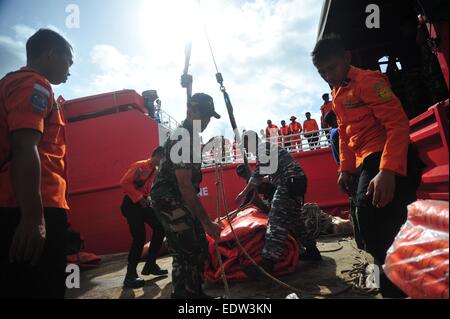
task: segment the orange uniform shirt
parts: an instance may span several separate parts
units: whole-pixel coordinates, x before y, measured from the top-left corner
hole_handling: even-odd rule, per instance
[[[155,176],[155,172],[156,168],[152,163],[151,159],[139,161],[131,165],[129,169],[122,178],[120,184],[125,193],[129,196],[131,200],[135,203],[139,202],[143,197],[147,197],[150,195],[150,191],[153,180]]]
[[[330,100],[329,102],[323,104],[320,109],[321,111],[321,121],[322,127],[327,127],[329,126],[325,123],[324,118],[327,113],[333,110],[333,104]]]
[[[302,125],[298,122],[295,121],[295,122],[292,123],[292,121],[289,125],[289,128],[290,130],[293,134],[298,133],[300,133],[303,129],[302,130]]]
[[[315,131],[319,130],[318,124],[317,123],[315,119],[311,119],[309,120],[305,120],[303,125],[304,131],[304,133],[311,132],[311,131]]]
[[[266,138],[273,137],[277,137],[278,135],[278,128],[275,124],[271,124],[273,125],[267,127],[266,130]]]
[[[20,129],[33,129],[43,134],[38,147],[41,163],[41,196],[44,207],[49,207],[69,209],[67,202],[67,180],[65,154],[66,156],[65,129],[65,123],[62,111],[55,101],[50,83],[42,76],[29,68],[25,67],[20,70],[25,72],[18,72],[8,76],[0,82],[0,162],[5,160],[11,154],[10,135],[13,131]],[[0,207],[18,207],[11,182],[10,165],[8,161],[0,171]]]
[[[266,127],[266,138],[273,142],[279,141],[278,140],[278,126],[277,126],[274,124],[271,125]]]
[[[291,137],[287,135],[291,135],[291,132],[288,125],[284,125],[286,126],[281,126],[279,130],[280,138],[280,142],[284,142],[285,143],[290,142],[291,138]]]
[[[333,89],[333,104],[339,127],[340,149],[340,171],[352,171],[359,167],[365,158],[372,153],[383,151],[379,169],[386,169],[401,175],[406,175],[407,152],[409,141],[409,121],[398,98],[392,92],[387,78],[378,71],[364,70],[351,66],[345,85]]]
[[[280,135],[290,135],[291,133],[289,128],[290,127],[286,125],[283,127],[284,126],[280,127],[279,132],[280,130]]]

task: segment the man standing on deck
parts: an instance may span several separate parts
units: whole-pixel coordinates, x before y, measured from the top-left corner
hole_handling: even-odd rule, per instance
[[[351,173],[359,172],[356,195],[356,206],[357,223],[367,251],[374,256],[376,263],[381,266],[384,262],[387,251],[407,217],[407,205],[416,200],[416,192],[421,180],[422,163],[410,145],[408,119],[399,100],[391,90],[388,79],[378,71],[364,70],[351,65],[351,53],[345,50],[343,42],[338,36],[331,36],[318,41],[312,53],[313,62],[322,78],[333,87],[333,107],[338,123],[340,146],[340,173],[337,184],[346,192],[350,192]],[[381,292],[385,297],[399,297],[405,295],[391,283],[383,273],[380,278]]]
[[[278,127],[275,124],[274,125],[270,119],[268,120],[267,121],[267,126],[265,131],[266,135],[266,139],[272,142],[273,143],[278,143],[278,139],[279,131]]]
[[[332,111],[332,103],[329,99],[329,95],[330,94],[326,93],[322,95],[322,100],[323,98],[324,104],[320,107],[321,115],[321,128],[324,129],[329,127],[329,126],[325,120],[325,116],[328,112]]]
[[[155,102],[155,120],[159,123],[161,123],[161,101],[158,97]]]
[[[215,240],[220,238],[221,229],[219,225],[211,221],[208,215],[197,196],[202,178],[201,167],[201,148],[198,134],[206,129],[212,116],[219,119],[220,115],[215,112],[213,100],[208,94],[198,93],[193,95],[187,106],[187,116],[180,127],[174,132],[164,145],[165,158],[161,161],[160,170],[151,188],[151,194],[153,205],[157,212],[165,229],[170,253],[173,258],[173,268],[172,273],[173,291],[171,297],[175,299],[200,299],[209,298],[202,289],[204,265],[208,254],[208,244],[205,232]],[[191,75],[182,76],[183,88],[192,84],[192,79]]]
[[[291,140],[291,149],[294,149],[294,144],[297,151],[301,151],[302,149],[301,135],[300,135],[303,129],[302,130],[302,125],[298,122],[295,120],[298,119],[294,116],[291,116],[290,120],[291,122],[289,125],[289,131],[290,129],[292,135]]]
[[[291,150],[291,142],[290,144],[291,136],[291,132],[289,128],[284,120],[281,121],[281,126],[279,130],[279,133],[281,138],[282,146],[289,151]]]
[[[320,107],[321,115],[321,120],[320,118],[321,125],[321,129],[326,129],[330,128],[325,119],[326,114],[327,114],[334,109],[332,107],[332,103],[329,99],[329,95],[330,94],[326,93],[322,95],[322,97],[324,104]],[[330,133],[331,132],[326,130],[322,132],[326,137],[329,143],[331,144]]]
[[[324,115],[324,121],[329,129],[330,127],[330,145],[332,152],[333,157],[337,165],[341,164],[340,163],[339,154],[339,136],[337,120],[335,113],[332,111],[330,111]]]
[[[27,66],[6,75],[0,82],[0,298],[64,298],[65,292],[66,242],[67,219],[66,212],[69,208],[67,202],[65,123],[61,108],[55,101],[51,84],[58,85],[67,81],[72,60],[72,47],[62,36],[52,30],[40,29],[26,42]]]
[[[122,202],[121,207],[122,214],[127,220],[132,238],[132,243],[129,251],[127,268],[127,272],[124,281],[124,286],[130,288],[136,288],[143,287],[145,283],[144,279],[139,277],[136,269],[141,257],[146,238],[145,223],[151,227],[152,234],[147,260],[142,270],[142,275],[147,276],[151,274],[159,276],[168,274],[167,270],[161,270],[156,261],[157,257],[162,245],[165,234],[164,229],[151,206],[151,201],[149,197],[151,184],[156,173],[156,169],[164,155],[164,148],[160,146],[154,150],[150,159],[134,162],[121,179],[120,183],[125,195]]]
[[[318,133],[319,128],[315,119],[311,119],[311,114],[312,113],[309,112],[305,113],[306,120],[305,120],[303,125],[304,133],[305,138],[307,138],[310,149],[310,150],[314,150],[318,145],[319,135],[319,131]]]

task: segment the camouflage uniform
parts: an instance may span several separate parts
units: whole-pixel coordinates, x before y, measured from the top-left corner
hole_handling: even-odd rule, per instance
[[[170,156],[171,150],[178,140],[174,140],[168,139],[164,145],[165,151],[165,158],[161,161],[160,170],[152,186],[151,192],[152,204],[165,229],[169,247],[169,252],[173,258],[172,280],[174,289],[174,294],[178,296],[183,296],[186,292],[186,287],[192,292],[197,293],[201,293],[202,276],[206,259],[208,255],[208,244],[204,230],[199,220],[186,206],[183,201],[178,185],[175,173],[175,169],[188,169],[192,170],[192,183],[197,191],[202,180],[201,163],[194,163],[193,158],[194,147],[193,146],[193,129],[190,123],[184,122],[180,127],[188,130],[190,134],[190,160],[186,163],[174,163]]]
[[[306,190],[306,176],[297,161],[284,149],[268,142],[263,142],[258,146],[257,155],[257,165],[250,181],[258,186],[264,173],[260,169],[267,166],[271,163],[261,163],[261,153],[266,151],[266,155],[273,154],[277,154],[278,165],[275,172],[272,172],[268,175],[271,183],[276,187],[269,214],[269,220],[265,238],[265,246],[262,253],[264,258],[274,261],[277,261],[282,255],[285,248],[285,242],[290,232],[304,247],[316,246],[316,226],[311,223],[311,215],[309,210],[303,210],[303,195],[293,194],[292,189],[289,185],[292,178],[302,181]]]

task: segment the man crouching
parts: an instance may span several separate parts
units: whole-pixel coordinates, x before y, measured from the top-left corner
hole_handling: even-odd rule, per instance
[[[307,217],[302,208],[307,186],[307,178],[299,164],[286,150],[268,141],[262,143],[255,131],[247,131],[243,138],[243,145],[247,153],[256,153],[256,169],[245,188],[237,197],[235,201],[240,202],[265,179],[264,175],[268,175],[268,179],[276,188],[270,209],[267,229],[265,237],[265,245],[262,253],[263,259],[260,265],[264,270],[270,273],[283,254],[286,240],[290,232],[306,249],[301,258],[313,260],[321,260],[321,256],[316,246],[316,237],[308,228]],[[251,277],[257,277],[261,275],[257,267],[251,266],[242,270]]]

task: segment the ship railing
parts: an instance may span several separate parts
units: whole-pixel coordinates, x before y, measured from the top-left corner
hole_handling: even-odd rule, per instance
[[[286,135],[279,135],[275,137],[270,137],[267,139],[278,142],[279,146],[284,148],[291,153],[306,151],[310,151],[324,148],[328,148],[331,146],[330,137],[330,128],[322,129],[305,133]]]
[[[166,112],[161,109],[156,112],[155,117],[156,121],[165,128],[172,132],[178,127],[180,126],[180,123],[171,116]]]
[[[297,134],[293,134],[284,136],[279,135],[270,137],[265,139],[277,144],[291,153],[306,152],[321,149],[330,148],[331,144],[330,139],[330,128],[320,130]],[[217,163],[227,164],[234,163],[243,163],[243,158],[239,148],[228,143],[222,143],[222,146],[202,153],[202,161],[203,167],[213,166]],[[256,156],[250,153],[246,155],[250,161],[255,160]]]

